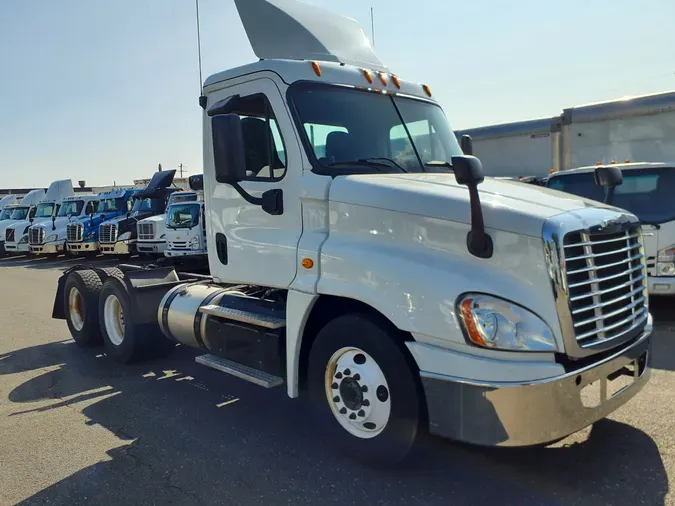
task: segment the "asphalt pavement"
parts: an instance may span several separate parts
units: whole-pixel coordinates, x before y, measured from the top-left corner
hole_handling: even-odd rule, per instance
[[[317,439],[301,402],[286,397],[284,386],[267,390],[194,363],[195,351],[178,347],[168,358],[129,366],[117,365],[102,354],[102,349],[80,349],[71,341],[65,322],[50,319],[54,292],[60,271],[78,261],[16,258],[0,260],[0,505],[29,504],[73,505],[312,504],[473,505],[675,504],[670,488],[675,485],[675,320],[675,309],[665,301],[651,301],[657,324],[652,356],[653,378],[642,392],[609,418],[550,447],[525,449],[479,448],[427,436],[407,465],[395,470],[372,470],[339,455],[326,442]]]

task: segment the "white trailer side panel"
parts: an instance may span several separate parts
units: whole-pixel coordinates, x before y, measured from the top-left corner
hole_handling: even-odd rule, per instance
[[[675,160],[675,110],[658,114],[654,114],[603,119],[598,121],[572,123],[568,126],[569,130],[570,156],[570,167],[578,167],[614,161],[620,163],[628,160],[632,162],[658,162]]]

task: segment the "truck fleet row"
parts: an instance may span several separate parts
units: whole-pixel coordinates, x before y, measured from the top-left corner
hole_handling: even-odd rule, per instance
[[[180,219],[185,208],[177,205],[192,203],[203,206],[201,192],[185,191],[171,185],[176,171],[158,171],[144,189],[115,189],[94,195],[74,194],[71,180],[54,181],[47,190],[33,190],[21,199],[13,194],[0,200],[0,255],[18,254],[55,255],[64,253],[72,255],[96,254],[126,256],[136,253],[171,257],[188,255],[198,257],[206,255],[206,246],[203,234],[203,217],[197,212],[195,223],[172,223]],[[179,240],[178,230],[190,247],[184,248]]]
[[[172,204],[161,227],[157,219],[141,220],[136,246],[199,251],[205,244],[211,276],[191,274],[169,267],[119,265],[111,269],[78,264],[59,278],[52,317],[65,320],[73,338],[80,347],[104,344],[107,356],[124,363],[169,353],[178,344],[203,350],[197,362],[267,388],[283,386],[289,398],[303,397],[314,427],[326,433],[323,439],[365,462],[391,464],[407,455],[421,431],[481,445],[524,446],[554,442],[607,416],[634,396],[649,380],[651,335],[644,233],[639,218],[628,211],[571,194],[514,181],[486,178],[466,136],[460,146],[429,86],[402,79],[381,63],[356,21],[292,0],[235,0],[237,9],[258,61],[206,78],[199,103],[203,110],[204,176],[190,186],[204,198]],[[68,225],[67,241],[101,243],[94,215]],[[129,194],[102,196],[96,213],[122,217]],[[602,167],[594,172],[597,184],[614,190],[622,175],[616,167]]]

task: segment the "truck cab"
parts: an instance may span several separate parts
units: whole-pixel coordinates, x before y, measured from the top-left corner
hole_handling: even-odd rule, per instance
[[[28,229],[30,253],[37,255],[57,255],[66,252],[66,244],[67,228],[69,224],[93,215],[97,207],[98,197],[94,195],[74,195],[63,199],[58,210],[52,218],[51,222],[41,223],[32,226]]]
[[[165,257],[173,258],[180,257],[205,257],[207,253],[207,238],[204,200],[193,200],[174,203],[167,209],[165,225],[166,229],[166,249],[164,253]]]
[[[0,222],[3,209],[7,206],[14,204],[16,204],[19,200],[16,195],[6,195],[0,199]]]
[[[167,214],[163,214],[149,217],[138,221],[137,226],[137,237],[136,248],[139,254],[159,255],[163,257],[167,247],[166,224]],[[197,201],[199,197],[198,193],[194,191],[178,191],[172,193],[167,204],[167,210],[174,204],[185,202]]]
[[[35,216],[37,204],[45,197],[45,191],[41,189],[30,190],[22,199],[20,203],[9,205],[4,208],[0,217],[0,254],[5,255],[7,252],[5,248],[6,242],[6,234],[8,229],[17,223],[29,221]],[[11,238],[13,242],[14,231],[12,230]]]
[[[647,264],[647,271],[650,294],[675,296],[675,212],[672,202],[672,196],[675,185],[675,163],[621,163],[608,165],[620,169],[623,175],[623,183],[617,186],[611,204],[617,207],[624,209],[637,216],[642,225],[643,241]],[[546,187],[597,201],[604,201],[607,190],[595,183],[594,174],[595,170],[602,165],[577,168],[553,173],[547,178]]]
[[[66,249],[70,254],[77,255],[84,253],[90,254],[95,253],[99,250],[99,228],[102,223],[115,217],[126,215],[128,211],[127,206],[136,190],[126,189],[121,189],[101,193],[96,196],[97,206],[93,214],[80,218],[66,226]]]
[[[170,188],[176,171],[170,170],[155,173],[146,188],[133,194],[133,200],[130,204],[130,209],[124,214],[116,217],[101,224],[99,230],[100,252],[105,255],[129,255],[135,252],[137,237],[137,225],[138,221],[148,217],[162,214],[166,209],[168,199],[179,188]]]
[[[16,222],[6,229],[6,233],[5,248],[8,253],[30,253],[29,236],[29,230],[31,226],[51,222],[58,212],[63,199],[74,195],[72,183],[71,179],[65,179],[52,182],[47,191],[43,199],[38,203],[34,215],[23,221]]]
[[[278,388],[290,398],[307,396],[307,415],[328,442],[357,459],[388,466],[405,458],[422,431],[470,443],[494,446],[529,446],[559,440],[596,422],[629,401],[648,382],[652,320],[649,314],[640,221],[627,211],[524,183],[485,178],[469,142],[458,143],[430,86],[400,78],[380,61],[356,21],[294,0],[234,0],[258,61],[208,77],[198,102],[203,109],[204,196],[210,277],[166,267],[118,265],[121,273],[79,266],[60,277],[52,316],[65,319],[74,339],[82,346],[104,341],[107,356],[124,363],[170,352],[177,343],[204,351],[195,361],[265,388]],[[592,274],[610,264],[623,265],[598,291]],[[199,213],[171,210],[166,224],[195,224]]]

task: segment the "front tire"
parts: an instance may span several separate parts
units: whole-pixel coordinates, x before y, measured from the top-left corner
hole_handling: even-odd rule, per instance
[[[332,320],[319,333],[310,351],[308,373],[309,396],[317,427],[324,432],[324,439],[329,440],[351,457],[371,466],[389,466],[401,462],[413,447],[419,432],[423,406],[418,374],[396,330],[380,319],[366,314],[348,314]]]
[[[71,335],[78,346],[92,346],[100,344],[102,339],[99,323],[98,301],[102,286],[101,280],[97,273],[92,270],[87,269],[72,272],[65,281],[64,288],[64,312]]]

